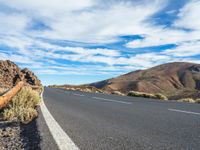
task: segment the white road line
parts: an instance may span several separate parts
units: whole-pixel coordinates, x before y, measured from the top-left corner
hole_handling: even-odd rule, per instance
[[[129,105],[133,103],[130,102],[118,101],[117,100],[107,99],[99,97],[92,97],[92,98],[100,100],[113,102],[126,104],[130,104]]]
[[[200,113],[193,112],[189,111],[180,110],[174,109],[167,109],[170,111],[178,112],[185,113],[189,114],[200,115]]]
[[[56,143],[60,150],[79,150],[79,149],[75,144],[65,132],[60,126],[50,113],[47,108],[43,100],[43,91],[41,95],[42,101],[40,107],[45,120],[48,127]]]
[[[78,96],[86,96],[82,94],[72,93],[73,95]]]

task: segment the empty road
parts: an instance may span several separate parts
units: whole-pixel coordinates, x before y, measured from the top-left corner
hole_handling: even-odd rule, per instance
[[[45,88],[43,95],[44,102],[52,116],[77,146],[81,150],[200,150],[200,105],[196,104],[192,104],[172,102],[162,102],[157,100],[153,100],[141,98],[121,96],[90,93],[75,91],[66,91],[61,89]]]

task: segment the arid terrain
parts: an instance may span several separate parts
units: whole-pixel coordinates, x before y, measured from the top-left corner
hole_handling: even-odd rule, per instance
[[[103,90],[108,91],[119,91],[123,93],[127,93],[130,91],[136,91],[155,94],[156,93],[160,93],[166,96],[170,99],[177,99],[190,97],[192,98],[196,98],[200,97],[200,64],[189,63],[183,62],[173,62],[175,63],[171,63],[165,64],[151,68],[146,70],[142,70],[134,71],[118,77],[90,84],[90,85]]]

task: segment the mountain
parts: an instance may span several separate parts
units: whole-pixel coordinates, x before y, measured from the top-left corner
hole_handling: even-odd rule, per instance
[[[0,86],[8,88],[14,86],[17,82],[22,81],[26,82],[25,83],[25,84],[35,86],[40,86],[41,84],[40,80],[35,76],[33,72],[32,72],[26,68],[21,70],[16,64],[8,60],[4,61],[0,61]]]
[[[102,81],[90,84],[90,85],[100,89],[112,92],[113,91],[119,91],[126,94],[130,91],[136,91],[149,93],[156,94],[154,93],[159,93],[163,94],[169,98],[170,99],[176,99],[189,97],[193,98],[197,98],[200,97],[200,64],[189,63],[185,62],[175,62],[173,63],[169,63],[157,66],[149,69],[143,70],[139,70],[131,72],[127,74],[122,75],[118,77]]]

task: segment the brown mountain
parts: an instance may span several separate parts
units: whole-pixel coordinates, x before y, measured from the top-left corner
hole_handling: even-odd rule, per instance
[[[33,72],[32,72],[26,68],[21,70],[16,64],[8,60],[4,61],[0,61],[0,87],[7,88],[9,88],[13,86],[18,82],[20,81],[24,81],[26,84],[34,86],[40,86],[41,84],[40,80],[35,76]]]
[[[123,93],[127,93],[130,91],[137,91],[155,94],[156,93],[160,93],[165,95],[170,99],[176,99],[189,97],[196,98],[200,97],[200,64],[189,63],[183,62],[173,62],[175,63],[170,63],[161,65],[145,70],[140,70],[136,71],[114,78],[94,83],[90,84],[92,86],[108,91],[119,91]]]

